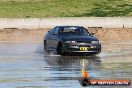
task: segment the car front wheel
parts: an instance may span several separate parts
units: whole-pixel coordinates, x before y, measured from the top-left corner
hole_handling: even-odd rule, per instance
[[[63,54],[62,49],[62,43],[60,41],[57,46],[57,49],[56,50],[58,55],[62,55]]]

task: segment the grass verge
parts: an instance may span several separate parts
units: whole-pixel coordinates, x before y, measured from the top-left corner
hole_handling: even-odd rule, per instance
[[[119,17],[126,16],[132,16],[132,0],[0,0],[0,17],[3,18],[27,18],[34,17],[32,18],[54,17],[92,17],[114,17],[121,16]]]

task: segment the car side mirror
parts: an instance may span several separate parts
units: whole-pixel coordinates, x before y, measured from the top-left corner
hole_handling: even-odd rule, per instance
[[[91,35],[94,35],[94,33],[91,33]]]
[[[50,33],[50,31],[47,32]]]

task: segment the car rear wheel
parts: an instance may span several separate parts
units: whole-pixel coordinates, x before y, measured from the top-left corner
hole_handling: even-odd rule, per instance
[[[44,43],[44,51],[47,52],[47,44],[45,40]]]

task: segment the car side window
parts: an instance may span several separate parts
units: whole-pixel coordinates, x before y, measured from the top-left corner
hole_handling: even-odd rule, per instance
[[[58,35],[58,32],[59,28],[57,26],[53,31],[52,35],[53,34],[54,35]]]
[[[49,31],[49,35],[50,33],[51,35],[56,27],[52,29]]]

